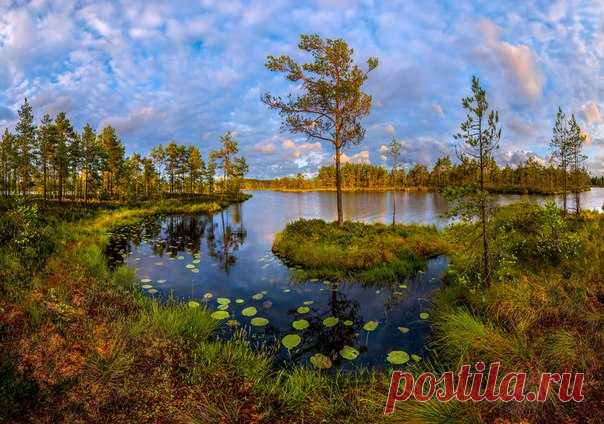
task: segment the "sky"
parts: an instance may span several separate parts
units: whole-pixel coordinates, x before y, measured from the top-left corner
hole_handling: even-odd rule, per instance
[[[501,145],[495,156],[500,164],[516,165],[530,156],[546,161],[555,113],[559,105],[566,113],[575,113],[589,138],[586,150],[591,173],[604,176],[604,72],[604,1],[409,1],[335,0],[261,1],[215,0],[185,1],[116,1],[56,0],[12,1],[0,0],[0,128],[14,128],[17,110],[26,96],[32,104],[38,120],[45,113],[67,112],[78,130],[87,122],[97,128],[112,124],[118,131],[128,153],[147,153],[153,146],[171,141],[199,146],[204,154],[217,147],[220,134],[233,130],[242,154],[249,160],[251,177],[264,178],[314,172],[333,160],[332,146],[282,131],[279,116],[259,101],[264,92],[281,95],[296,89],[281,75],[265,69],[266,55],[287,54],[302,62],[310,59],[297,49],[300,34],[315,33],[327,38],[344,38],[354,49],[355,60],[364,66],[368,57],[378,56],[380,66],[370,74],[364,89],[373,97],[372,113],[362,121],[367,131],[363,142],[344,151],[346,162],[384,164],[383,148],[394,136],[402,142],[404,162],[429,164],[443,154],[455,155],[454,135],[464,117],[460,99],[469,94],[471,75],[477,75],[487,90],[491,105],[499,111],[502,129]]]

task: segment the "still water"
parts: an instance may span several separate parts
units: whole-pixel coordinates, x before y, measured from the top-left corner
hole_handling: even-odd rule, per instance
[[[430,311],[431,295],[441,284],[441,278],[447,266],[447,258],[440,257],[429,260],[425,270],[393,287],[324,281],[292,282],[290,269],[271,253],[271,245],[275,234],[289,222],[298,218],[336,219],[335,193],[325,192],[286,193],[282,192],[256,191],[251,199],[212,216],[173,216],[149,219],[139,226],[119,230],[112,239],[110,253],[114,260],[136,268],[141,290],[158,299],[173,296],[186,302],[195,302],[215,310],[223,310],[228,317],[220,321],[220,333],[227,337],[236,328],[244,329],[253,343],[275,351],[281,361],[307,362],[312,355],[320,353],[330,358],[334,367],[349,369],[360,367],[386,367],[390,351],[404,351],[418,360],[428,353],[425,342],[431,331],[430,318],[422,319],[419,314]],[[442,215],[447,209],[447,201],[439,193],[396,193],[397,221],[445,226],[447,222]],[[344,214],[346,219],[370,222],[391,222],[392,193],[343,193]],[[604,188],[583,194],[583,207],[597,209],[604,201]],[[503,204],[523,200],[545,202],[546,196],[497,196],[497,202]],[[300,344],[288,350],[281,345],[282,338],[289,334],[300,335]],[[364,327],[367,322],[377,323],[377,328]],[[352,354],[347,360],[342,355],[343,349]],[[292,328],[295,320],[304,329]],[[254,313],[245,317],[244,308]]]

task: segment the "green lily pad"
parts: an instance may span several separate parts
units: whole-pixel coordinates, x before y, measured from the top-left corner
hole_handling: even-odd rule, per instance
[[[146,291],[150,294],[154,294],[158,293],[158,290],[153,288],[149,289]]]
[[[209,292],[208,292],[204,294],[203,297],[205,299],[211,299],[213,296],[213,294]]]
[[[301,341],[301,337],[299,335],[295,334],[288,334],[282,338],[282,342],[283,346],[290,350],[294,348],[299,345]]]
[[[195,273],[199,273],[201,271],[197,268],[193,268],[192,270],[191,268],[191,272]]]
[[[300,314],[304,314],[310,312],[310,308],[307,306],[301,306],[297,308],[297,312]]]
[[[189,301],[188,304],[189,307],[192,308],[196,308],[200,306],[200,303],[195,301]]]
[[[305,306],[306,305],[311,305],[315,302],[312,300],[308,300],[310,301],[305,301],[303,302]]]
[[[192,264],[198,264],[200,263],[200,259],[194,259],[193,261],[192,259]]]
[[[252,296],[252,299],[257,300],[261,300],[264,296],[264,294],[262,293],[257,293]]]
[[[222,305],[226,304],[227,305],[231,303],[230,299],[222,297],[220,297],[216,299],[216,300],[218,304]]]
[[[422,357],[416,354],[411,354],[411,359],[416,362],[417,362],[421,361]]]
[[[350,346],[346,345],[340,350],[340,356],[344,358],[344,359],[353,360],[357,358],[359,354],[358,350]]]
[[[145,284],[140,287],[143,289],[150,289],[154,286],[147,284]]]
[[[399,284],[399,288],[405,289],[406,287],[407,289],[407,285],[405,284]]]
[[[251,306],[243,309],[241,313],[243,314],[241,315],[248,317],[252,317],[256,315],[257,314],[257,310],[255,307]]]
[[[245,302],[244,299],[239,298],[235,300],[235,303],[239,304],[243,304]]]
[[[398,329],[401,333],[405,334],[409,332],[411,330],[408,328],[403,326],[399,326],[401,327],[398,327]]]
[[[233,319],[229,319],[226,323],[229,327],[235,327],[239,326],[239,322],[238,321]]]
[[[219,310],[214,312],[210,315],[212,319],[221,320],[228,318],[229,316],[229,312],[223,310]]]
[[[299,319],[301,320],[296,320],[292,322],[292,327],[297,330],[303,330],[309,327],[309,323],[308,321],[304,319]]]
[[[157,280],[157,283],[162,284],[166,283],[167,280],[163,279],[159,279],[161,280]]]
[[[377,321],[371,320],[373,321],[368,321],[368,322],[364,324],[363,329],[366,331],[370,332],[376,330],[379,324],[379,322]]]
[[[180,260],[184,260],[185,259],[184,256],[177,256],[177,259]]]
[[[352,320],[344,320],[343,323],[346,326],[352,326],[354,324]]]
[[[332,327],[338,324],[339,320],[339,318],[331,316],[326,318],[323,321],[323,325],[326,327]]]
[[[227,310],[229,308],[229,304],[219,304],[216,309],[219,310]]]
[[[191,269],[195,268],[195,265],[191,263],[184,266],[187,267],[185,268]]]
[[[427,320],[430,316],[431,315],[427,312],[422,312],[419,314],[419,318],[423,320]]]
[[[150,283],[151,281],[152,280],[148,278],[144,278],[139,281],[142,283]]]
[[[269,320],[265,318],[261,317],[255,317],[250,320],[251,325],[260,327],[265,326],[268,324]]]
[[[397,365],[403,364],[409,361],[410,357],[409,356],[406,352],[402,351],[393,351],[388,354],[388,355],[386,360],[392,364]]]
[[[320,353],[316,353],[316,354],[310,357],[310,361],[313,366],[320,369],[327,369],[331,367],[332,366],[332,362],[330,358]]]
[[[285,289],[284,288],[283,293],[287,293],[291,292],[291,289]]]

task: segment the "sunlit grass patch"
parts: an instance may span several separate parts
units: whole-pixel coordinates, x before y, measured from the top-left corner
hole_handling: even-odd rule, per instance
[[[446,252],[449,246],[434,227],[411,225],[399,225],[389,226],[382,224],[368,224],[353,222],[346,222],[340,226],[317,219],[309,220],[300,219],[287,225],[283,231],[276,235],[272,250],[288,264],[301,267],[296,273],[298,278],[327,278],[335,280],[355,279],[370,282],[394,282],[409,276],[423,268],[426,259]]]

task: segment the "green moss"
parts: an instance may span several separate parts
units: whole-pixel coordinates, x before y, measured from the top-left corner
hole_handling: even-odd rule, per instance
[[[325,278],[333,280],[358,280],[366,282],[389,283],[398,281],[413,274],[424,267],[426,259],[447,252],[448,246],[441,234],[434,227],[411,225],[399,225],[389,226],[382,224],[370,224],[346,222],[341,226],[316,219],[310,220],[301,219],[287,225],[283,231],[277,235],[273,244],[273,251],[289,265],[302,267],[295,274],[298,279]]]

